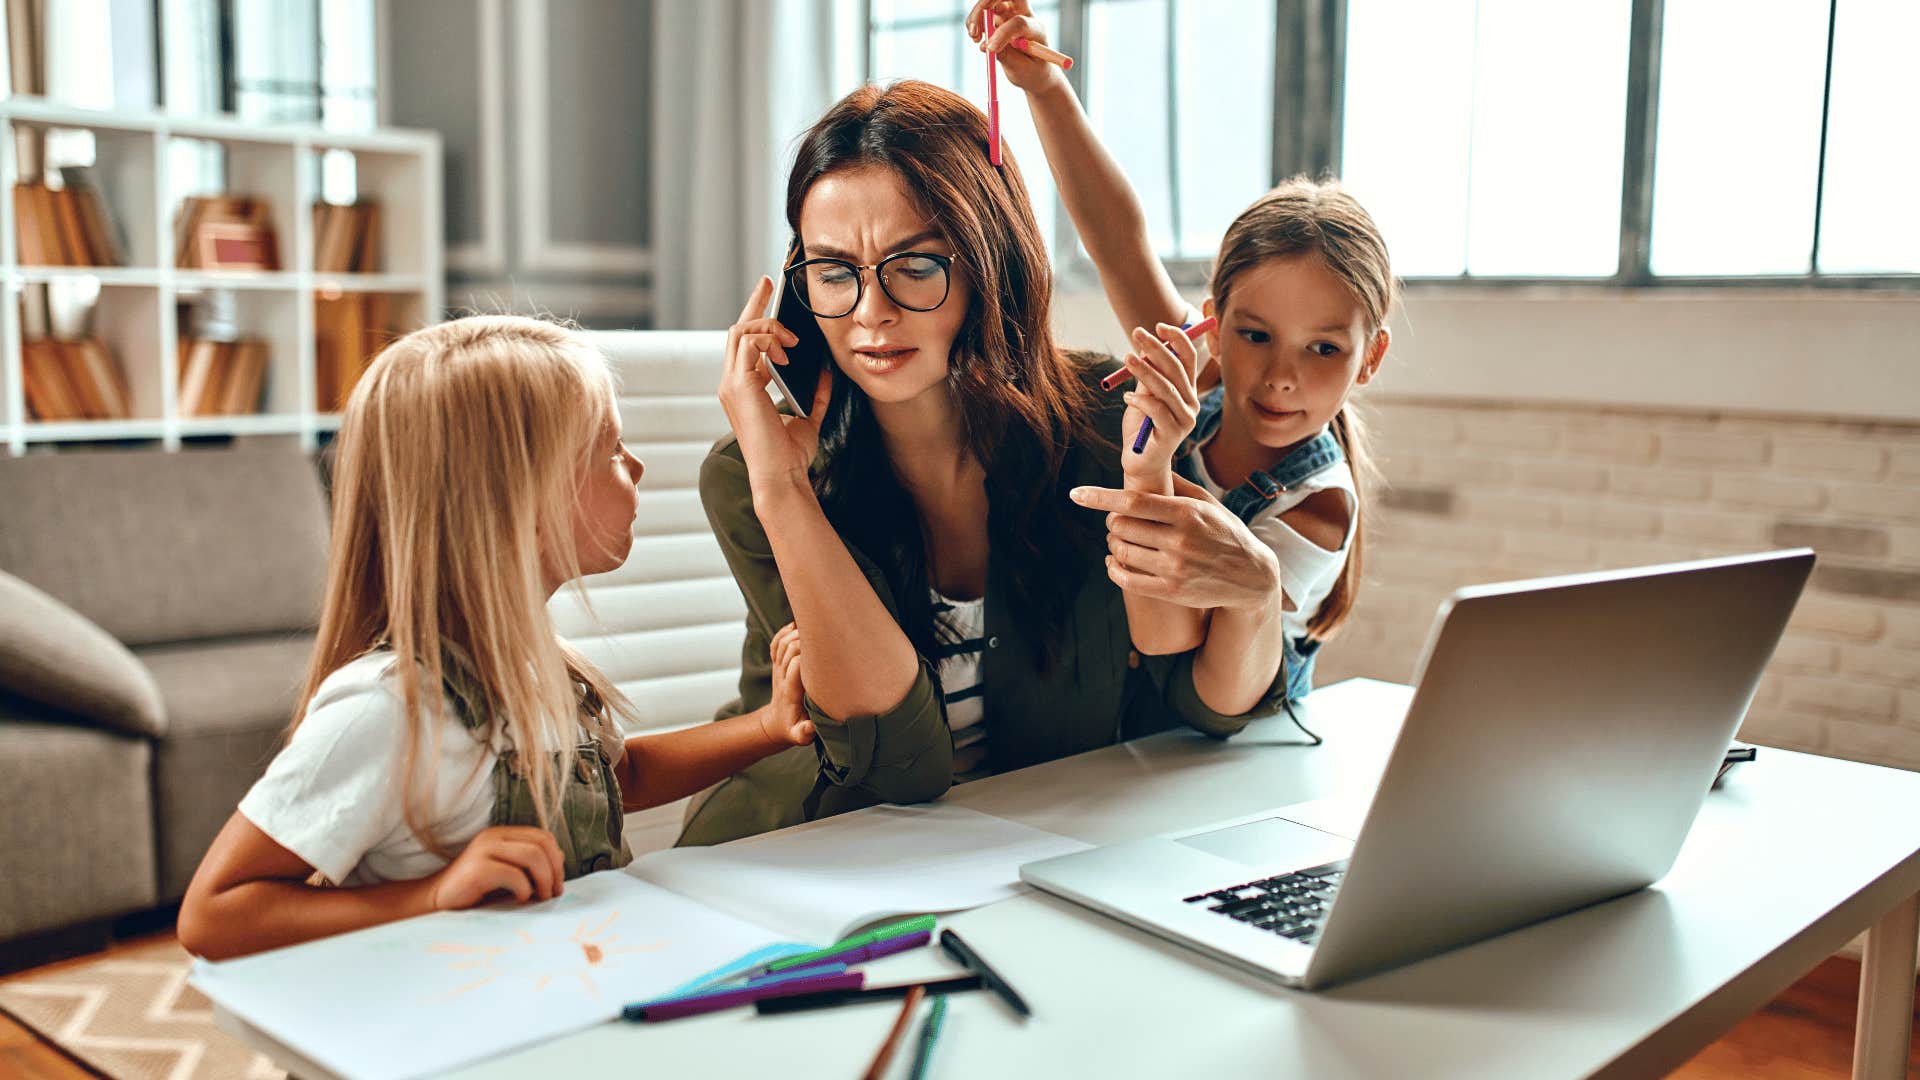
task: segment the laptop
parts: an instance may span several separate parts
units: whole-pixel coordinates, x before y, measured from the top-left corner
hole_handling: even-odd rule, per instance
[[[1118,844],[1025,864],[1020,875],[1030,884],[1288,986],[1313,989],[1383,970],[1645,887],[1663,876],[1676,858],[1814,564],[1813,551],[1798,549],[1641,568],[1463,588],[1442,605],[1425,648],[1412,700],[1370,803],[1347,829],[1329,822],[1325,802],[1273,809],[1173,835]]]

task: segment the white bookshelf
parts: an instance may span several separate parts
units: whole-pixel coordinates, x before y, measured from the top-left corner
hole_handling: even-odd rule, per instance
[[[11,192],[19,171],[11,137],[0,148],[0,278],[6,289],[0,320],[0,438],[12,456],[41,445],[149,438],[175,450],[186,437],[206,435],[294,436],[308,450],[339,424],[339,415],[317,412],[314,300],[344,293],[388,293],[394,330],[403,331],[440,319],[444,307],[441,141],[436,132],[390,129],[351,133],[304,125],[263,125],[230,119],[79,109],[29,97],[0,98],[0,123],[8,136],[23,129],[91,131],[97,148],[93,176],[124,245],[125,265],[113,268],[21,265]],[[101,289],[92,328],[126,372],[135,416],[128,420],[42,422],[28,417],[23,389],[21,292],[27,285],[89,279]],[[169,190],[169,148],[182,141],[210,142],[225,147],[229,193],[264,198],[270,204],[282,270],[273,272],[223,272],[175,269],[174,216],[184,197],[216,192]],[[177,302],[217,289],[231,291],[239,334],[267,340],[270,352],[260,413],[183,419],[176,410]],[[311,161],[332,150],[354,155],[359,197],[380,203],[380,273],[316,273],[311,207],[318,198]]]

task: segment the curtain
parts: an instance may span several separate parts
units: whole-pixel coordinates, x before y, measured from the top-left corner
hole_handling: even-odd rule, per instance
[[[859,4],[840,0],[709,0],[699,3],[664,3],[656,5],[653,188],[655,327],[666,329],[724,328],[734,321],[759,274],[776,274],[789,237],[784,211],[784,184],[798,137],[827,107],[857,84],[860,44],[866,33]]]

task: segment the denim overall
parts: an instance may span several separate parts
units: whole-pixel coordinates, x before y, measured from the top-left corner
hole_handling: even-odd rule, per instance
[[[548,829],[558,842],[565,881],[590,873],[626,866],[633,858],[623,838],[622,798],[607,740],[590,734],[567,754],[571,765],[562,774],[565,784],[558,817]],[[531,786],[513,749],[499,753],[492,775],[495,797],[488,826],[540,826]],[[451,651],[443,658],[443,681],[459,717],[476,739],[486,740],[490,733],[490,709],[467,665]],[[589,730],[617,731],[582,687],[582,719]]]
[[[1246,524],[1285,492],[1344,460],[1344,452],[1330,431],[1324,429],[1289,452],[1279,463],[1267,470],[1252,472],[1244,482],[1224,494],[1220,502]],[[1202,397],[1195,429],[1175,453],[1175,469],[1190,482],[1201,483],[1196,461],[1200,446],[1219,429],[1223,407],[1223,386],[1216,386]],[[1306,636],[1283,640],[1283,662],[1286,675],[1286,700],[1299,701],[1311,690],[1313,661],[1321,643]]]

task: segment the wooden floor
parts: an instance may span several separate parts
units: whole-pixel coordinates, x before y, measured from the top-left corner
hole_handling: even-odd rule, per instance
[[[1838,957],[1829,959],[1672,1074],[1678,1080],[1843,1080],[1850,1076],[1854,1022],[1860,962]],[[24,1080],[82,1080],[97,1075],[9,1017],[0,1012],[0,1077]],[[23,978],[95,959],[96,954],[6,977]],[[1918,1030],[1909,1056],[1909,1076],[1920,1075],[1920,1034]],[[110,948],[107,953],[171,936],[165,933],[133,939]]]

